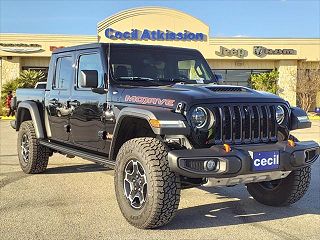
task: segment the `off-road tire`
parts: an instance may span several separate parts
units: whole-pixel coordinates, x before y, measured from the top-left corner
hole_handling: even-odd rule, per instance
[[[48,148],[42,145],[40,145],[39,141],[36,137],[35,130],[32,121],[24,121],[21,125],[19,130],[17,142],[18,157],[21,168],[24,172],[28,174],[32,174],[41,173],[45,171],[47,167],[49,157],[52,151]],[[21,144],[24,135],[28,136],[29,144],[29,158],[27,162],[23,160]]]
[[[170,170],[167,155],[168,151],[166,145],[159,140],[147,137],[145,138],[137,138],[127,141],[121,148],[117,156],[115,170],[115,190],[118,204],[123,215],[130,224],[138,228],[146,229],[151,228],[156,228],[165,225],[173,219],[179,204],[180,198],[180,177]],[[134,209],[125,195],[124,186],[125,165],[132,159],[136,159],[142,165],[145,170],[147,181],[147,196],[144,205],[139,209]]]
[[[311,176],[311,167],[307,166],[300,169],[295,170],[290,173],[287,177],[280,180],[278,185],[271,189],[267,189],[267,188],[263,186],[263,183],[253,183],[247,184],[247,189],[251,196],[257,201],[263,204],[271,206],[286,206],[295,203],[303,197],[307,191],[310,184]]]

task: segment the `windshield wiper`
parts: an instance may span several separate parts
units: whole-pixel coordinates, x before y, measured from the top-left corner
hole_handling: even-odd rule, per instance
[[[123,80],[136,81],[154,81],[154,80],[153,78],[143,77],[119,77],[115,79],[119,80]]]
[[[160,82],[166,82],[175,83],[179,83],[184,82],[182,83],[190,82],[190,80],[178,78],[158,78],[156,79]]]

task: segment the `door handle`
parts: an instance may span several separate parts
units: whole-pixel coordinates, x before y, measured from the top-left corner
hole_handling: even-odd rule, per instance
[[[72,100],[74,101],[69,101],[67,102],[69,106],[79,106],[80,104],[81,103],[77,100]]]
[[[54,105],[58,104],[58,100],[56,99],[51,99],[50,98],[49,103]]]

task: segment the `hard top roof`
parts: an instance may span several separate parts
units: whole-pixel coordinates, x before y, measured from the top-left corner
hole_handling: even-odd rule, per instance
[[[178,47],[165,46],[153,45],[135,44],[119,43],[110,43],[110,45],[111,49],[112,47],[123,48],[144,48],[148,49],[149,48],[165,50],[166,49],[185,50],[192,50],[198,52],[197,50],[193,49],[184,48]],[[61,53],[65,52],[81,50],[87,49],[98,48],[102,47],[107,48],[109,44],[109,43],[90,43],[92,44],[87,44],[79,45],[68,47],[59,48],[53,51],[53,54]]]

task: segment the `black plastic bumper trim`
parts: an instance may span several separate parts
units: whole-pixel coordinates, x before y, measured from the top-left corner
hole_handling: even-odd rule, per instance
[[[306,157],[305,150],[316,150],[316,156],[319,156],[320,152],[319,145],[314,141],[297,142],[295,147],[290,147],[285,141],[272,144],[264,144],[238,145],[232,146],[232,152],[226,153],[222,146],[213,146],[209,148],[199,149],[195,149],[173,150],[168,153],[168,159],[171,170],[181,175],[194,178],[213,177],[225,178],[226,177],[234,177],[240,175],[256,173],[251,168],[252,159],[247,151],[273,151],[278,150],[280,153],[280,163],[278,169],[270,170],[268,172],[277,171],[291,171],[312,164],[315,160],[307,162]],[[225,171],[220,171],[217,169],[214,171],[203,171],[193,170],[183,167],[186,165],[180,162],[190,158],[194,161],[202,161],[205,159],[211,159],[213,158],[223,158],[226,162],[226,167]]]

